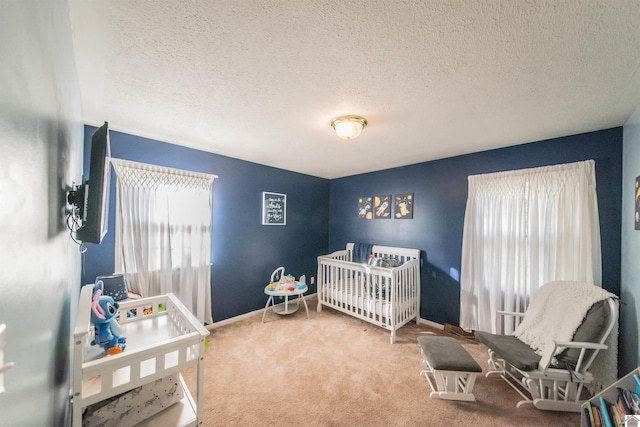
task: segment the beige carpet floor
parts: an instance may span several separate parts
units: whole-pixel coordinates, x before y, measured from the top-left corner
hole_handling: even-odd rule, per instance
[[[477,402],[456,402],[429,398],[430,389],[425,377],[418,375],[423,368],[417,336],[434,334],[446,335],[443,331],[413,322],[400,329],[395,344],[390,344],[388,331],[330,309],[317,313],[314,298],[308,297],[310,316],[308,320],[303,309],[292,315],[282,316],[269,311],[263,325],[261,313],[213,330],[209,338],[210,344],[205,357],[204,401],[203,409],[205,426],[505,426],[580,426],[580,414],[519,409],[515,407],[519,397],[504,381],[479,375],[474,390]],[[487,347],[474,341],[458,338],[464,347],[487,373]],[[182,373],[190,390],[195,390],[195,368]]]

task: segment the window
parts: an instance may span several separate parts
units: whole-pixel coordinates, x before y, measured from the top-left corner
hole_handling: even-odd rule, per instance
[[[553,280],[576,280],[601,285],[601,257],[599,223],[595,185],[595,164],[591,161],[473,176],[469,176],[469,192],[465,216],[462,260],[460,324],[462,328],[495,332],[496,310],[524,312],[530,298],[541,285]],[[505,332],[511,332],[516,325],[507,325]]]
[[[117,178],[116,221],[116,271],[124,273],[132,290],[145,297],[172,292],[203,322],[212,323],[210,292],[210,282],[212,191],[215,176],[116,159],[112,159]]]

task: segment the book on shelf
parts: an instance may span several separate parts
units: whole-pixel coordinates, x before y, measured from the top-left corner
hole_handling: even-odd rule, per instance
[[[640,415],[640,395],[636,392],[630,392],[630,408],[634,415]]]
[[[614,426],[622,426],[625,421],[625,418],[622,414],[619,408],[616,404],[610,403],[607,404],[609,412],[609,415]]]
[[[620,387],[616,387],[618,395],[617,402],[624,416],[625,415],[640,415],[640,396],[637,392],[626,389]]]
[[[596,405],[591,405],[592,409],[594,424],[593,422],[593,427],[603,427],[600,411],[599,407]]]
[[[624,416],[625,415],[634,415],[633,411],[631,409],[630,400],[630,395],[629,390],[620,387],[616,387],[617,393],[618,393],[617,402]]]
[[[613,427],[613,424],[609,413],[608,404],[601,395],[599,398],[599,402],[602,422],[602,426],[605,427]]]
[[[585,418],[587,426],[588,427],[594,427],[594,417],[591,402],[587,400],[585,407],[584,406]]]

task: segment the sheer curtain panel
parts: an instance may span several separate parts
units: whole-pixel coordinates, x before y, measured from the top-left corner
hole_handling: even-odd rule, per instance
[[[496,310],[524,312],[530,300],[540,286],[553,280],[574,280],[601,285],[601,254],[594,160],[537,168],[470,176],[463,235],[461,288],[460,327],[496,333]],[[518,324],[510,323],[503,326],[506,333],[512,332]]]
[[[116,271],[124,273],[132,290],[144,297],[174,293],[201,322],[212,323],[210,281],[212,194],[214,175],[205,174],[116,159],[112,159],[117,178],[115,263]]]

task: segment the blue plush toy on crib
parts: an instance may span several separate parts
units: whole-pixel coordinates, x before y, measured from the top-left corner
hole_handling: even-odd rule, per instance
[[[119,304],[110,296],[103,295],[103,283],[100,279],[95,285],[94,288],[91,306],[91,320],[95,327],[95,338],[91,345],[101,345],[108,354],[113,355],[120,353],[125,349],[126,338],[121,335],[121,329],[116,319],[119,309]]]

